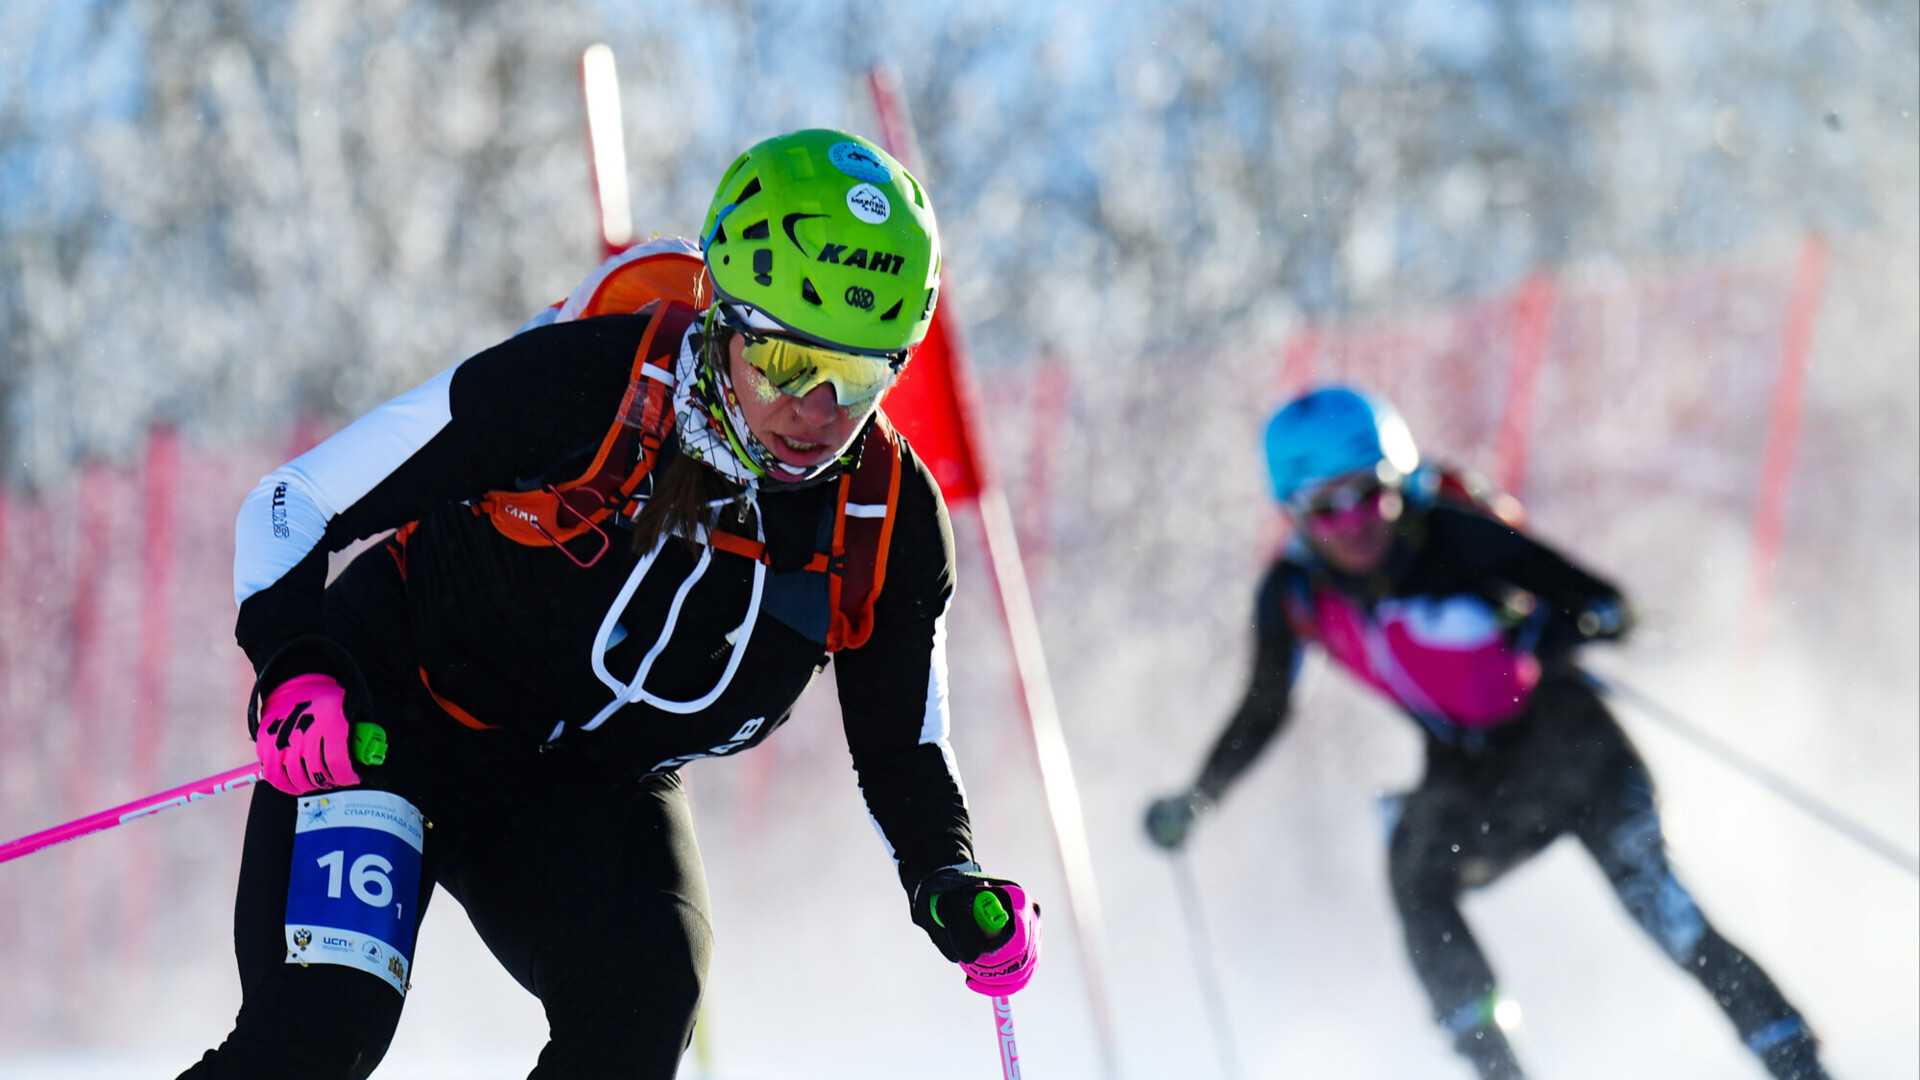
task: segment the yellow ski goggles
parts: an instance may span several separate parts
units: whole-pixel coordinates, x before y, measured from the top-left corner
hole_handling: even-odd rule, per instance
[[[905,353],[881,355],[859,354],[842,351],[750,326],[741,315],[724,304],[720,306],[727,326],[744,337],[744,359],[764,375],[779,392],[801,398],[823,384],[832,384],[838,405],[846,409],[863,410],[872,407],[894,380],[905,361]]]

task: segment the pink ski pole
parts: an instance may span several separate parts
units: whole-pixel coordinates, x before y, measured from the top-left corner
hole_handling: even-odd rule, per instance
[[[993,1009],[999,1057],[1004,1080],[1020,1080],[1021,1074],[1010,1000],[1007,995],[990,998]]]
[[[261,778],[262,771],[258,763],[239,767],[77,819],[0,845],[0,864],[63,842],[120,825],[132,820],[252,785]]]
[[[991,996],[990,1001],[993,1010],[998,1055],[1004,1080],[1020,1080],[1019,1058],[1012,1015],[1010,996]],[[991,938],[999,934],[1010,918],[997,896],[988,890],[975,895],[972,912],[976,925]]]
[[[10,841],[0,846],[0,863],[5,863],[51,846],[179,806],[183,806],[252,785],[261,779],[262,770],[258,763],[238,767]],[[376,724],[358,723],[353,726],[352,756],[363,765],[378,765],[384,763],[386,752],[385,731]]]

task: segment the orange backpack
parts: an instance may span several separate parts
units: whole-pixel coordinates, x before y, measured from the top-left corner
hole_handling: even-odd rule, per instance
[[[684,335],[698,317],[711,288],[699,250],[681,239],[662,239],[633,247],[608,259],[571,294],[525,326],[655,309],[635,353],[629,386],[587,469],[576,478],[526,491],[491,491],[474,503],[502,535],[524,546],[554,546],[581,568],[595,564],[612,543],[602,525],[608,518],[637,513],[636,489],[654,467],[674,425],[674,367]],[[828,552],[816,552],[803,571],[828,575],[828,622],[825,645],[829,652],[864,645],[873,630],[873,609],[882,588],[900,486],[898,436],[883,414],[878,414],[857,467],[840,475]],[[763,542],[714,529],[706,539],[717,550],[768,563]]]

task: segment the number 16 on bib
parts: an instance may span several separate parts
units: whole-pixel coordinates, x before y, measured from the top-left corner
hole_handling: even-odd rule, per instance
[[[419,921],[418,903],[425,827],[421,812],[404,798],[387,792],[354,790],[302,797],[298,801],[285,921],[288,964],[332,964],[360,969],[382,979],[404,995]]]

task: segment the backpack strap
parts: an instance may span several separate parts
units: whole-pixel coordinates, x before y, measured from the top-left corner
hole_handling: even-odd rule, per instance
[[[1442,503],[1471,509],[1496,519],[1514,529],[1523,529],[1528,518],[1519,500],[1479,473],[1450,463],[1423,463],[1408,481],[1407,494],[1420,506]]]
[[[401,582],[405,583],[408,576],[408,544],[411,537],[418,528],[419,520],[415,519],[400,526],[383,542],[383,546],[394,563]]]
[[[732,554],[763,563],[770,562],[765,543],[717,528],[707,530],[706,541],[714,550]],[[824,561],[816,558],[824,569]],[[810,563],[807,569],[814,569]]]
[[[604,554],[611,541],[601,524],[624,508],[656,463],[674,422],[672,403],[675,364],[683,337],[698,315],[691,308],[670,300],[660,305],[647,325],[633,358],[629,385],[592,460],[582,475],[561,483],[547,483],[532,491],[488,493],[474,504],[506,538],[525,546],[556,546],[579,566],[590,566]]]
[[[840,478],[830,552],[828,558],[830,624],[827,645],[829,652],[862,646],[872,635],[875,605],[883,587],[901,480],[899,438],[884,413],[877,413],[861,453],[858,466]]]
[[[880,413],[867,433],[858,464],[835,481],[834,500],[822,515],[817,548],[805,564],[769,577],[766,611],[831,652],[862,646],[873,633],[875,605],[884,585],[891,538],[896,517],[901,479],[899,435]],[[708,530],[705,540],[713,549],[771,565],[765,543],[720,529]],[[815,574],[824,575],[824,582],[802,583]]]
[[[1302,642],[1315,640],[1320,636],[1315,610],[1311,572],[1296,565],[1281,568],[1272,581],[1273,601],[1277,610],[1267,615],[1285,620],[1297,640]]]
[[[431,686],[426,668],[420,665],[417,669],[421,685],[437,705],[448,715],[465,727],[474,730],[488,730],[498,728],[498,724],[491,724],[481,721],[466,709],[444,697]]]

